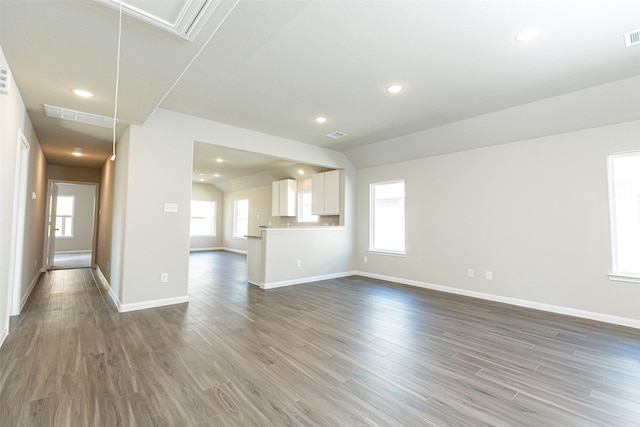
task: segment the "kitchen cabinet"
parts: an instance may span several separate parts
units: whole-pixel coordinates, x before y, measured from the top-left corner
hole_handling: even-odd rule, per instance
[[[312,175],[312,214],[317,215],[340,215],[340,170],[329,171]]]
[[[289,217],[296,216],[296,207],[297,185],[296,180],[290,179],[283,180],[272,182],[272,216],[280,216]]]

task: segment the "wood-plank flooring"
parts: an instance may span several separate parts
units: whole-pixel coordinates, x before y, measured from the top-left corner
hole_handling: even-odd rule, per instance
[[[640,426],[640,331],[356,277],[325,281],[265,291],[247,284],[245,258],[237,253],[207,252],[191,254],[190,303],[119,314],[104,289],[96,283],[91,269],[61,270],[44,274],[21,315],[12,318],[11,331],[0,351],[0,426],[9,426],[451,426]]]

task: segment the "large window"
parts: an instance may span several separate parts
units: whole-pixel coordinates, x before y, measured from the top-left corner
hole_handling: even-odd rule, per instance
[[[191,200],[191,211],[190,234],[192,236],[216,236],[216,201],[209,201]]]
[[[249,201],[248,199],[239,199],[234,201],[234,231],[233,236],[237,238],[244,238],[248,233],[248,223]]]
[[[614,278],[622,279],[626,278],[633,281],[640,281],[640,151],[609,156],[609,181],[612,254],[612,276],[619,276]]]
[[[75,196],[58,196],[56,203],[56,225],[55,236],[58,238],[73,238],[74,208],[75,200]]]
[[[298,222],[303,223],[317,223],[319,219],[319,215],[312,215],[312,191],[304,191],[298,193]]]
[[[369,250],[374,251],[401,254],[405,254],[405,201],[404,180],[377,183],[371,183],[370,188],[370,246]]]

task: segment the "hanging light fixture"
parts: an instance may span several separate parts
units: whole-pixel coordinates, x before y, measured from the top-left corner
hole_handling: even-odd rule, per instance
[[[118,36],[117,50],[116,73],[115,89],[114,110],[113,120],[112,137],[112,152],[111,161],[115,161],[116,155],[115,147],[116,143],[116,128],[117,118],[118,96],[119,83],[120,63],[121,34],[122,30],[122,0],[119,3],[119,13]]]

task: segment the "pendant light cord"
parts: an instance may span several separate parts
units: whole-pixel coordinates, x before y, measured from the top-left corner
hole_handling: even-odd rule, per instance
[[[119,16],[118,35],[117,54],[116,69],[115,92],[114,108],[112,142],[112,153],[111,160],[114,161],[116,157],[115,144],[116,146],[116,124],[117,120],[118,98],[119,83],[120,65],[121,34],[122,32],[122,0],[119,3]]]

